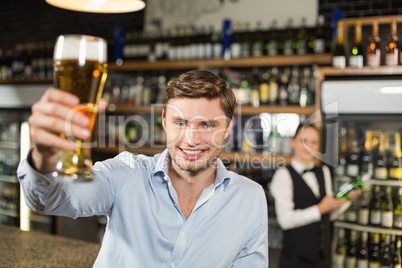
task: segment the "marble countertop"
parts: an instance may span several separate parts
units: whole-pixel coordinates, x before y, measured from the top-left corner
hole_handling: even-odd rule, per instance
[[[73,267],[92,267],[100,248],[100,244],[88,242],[47,234],[35,232],[29,232],[23,231],[16,227],[0,225],[0,267],[8,267],[12,268],[17,267]]]

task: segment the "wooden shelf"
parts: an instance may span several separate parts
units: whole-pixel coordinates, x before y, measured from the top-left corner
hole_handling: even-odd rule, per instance
[[[394,229],[381,227],[370,226],[366,226],[358,224],[336,221],[338,222],[334,222],[334,227],[349,229],[358,231],[374,233],[381,233],[401,236],[402,234],[402,230],[398,229]]]
[[[318,68],[319,76],[361,76],[384,75],[402,75],[402,65],[399,66],[392,67],[386,66],[381,66],[376,68],[366,67],[360,68],[362,69],[356,68],[348,67],[344,69],[340,69],[331,67],[322,67]]]
[[[303,115],[310,115],[316,112],[316,107],[312,106],[305,107],[295,106],[290,105],[284,106],[275,105],[273,106],[262,106],[258,107],[248,106],[237,106],[235,109],[235,114],[240,113],[243,115],[257,115],[263,113],[295,113]],[[157,113],[161,113],[163,109],[164,105],[159,104],[155,105],[141,106],[116,106],[112,103],[108,108],[108,112],[115,113],[149,113],[153,112]]]
[[[0,80],[0,84],[53,84],[53,80],[51,79],[36,79],[31,78],[27,79],[14,79]]]
[[[276,165],[282,165],[290,163],[291,156],[283,155],[267,155],[259,153],[251,154],[253,153],[231,152],[222,152],[220,157],[223,162],[233,162],[258,163]],[[104,147],[102,148],[95,148],[94,151],[98,153],[119,154],[120,152],[127,151],[137,154],[152,155],[162,152],[165,148],[153,148],[149,147],[133,148],[126,147],[122,148],[114,147]]]
[[[153,62],[143,61],[128,61],[119,66],[113,63],[109,64],[108,69],[110,71],[137,71],[158,70],[162,69],[165,70],[196,69],[194,68],[204,69],[210,67],[222,68],[223,67],[242,68],[249,67],[274,66],[289,66],[297,64],[298,65],[310,65],[314,64],[325,65],[330,65],[332,61],[332,55],[330,54],[316,55],[314,54],[308,55],[278,56],[249,57],[245,58],[238,58],[229,60],[219,59],[193,60],[183,60],[171,61],[165,60]]]
[[[354,26],[357,20],[359,20],[360,21],[362,25],[372,25],[373,21],[377,21],[379,25],[380,24],[391,24],[391,20],[394,19],[395,19],[397,23],[398,23],[402,22],[402,16],[400,15],[390,15],[388,16],[377,16],[369,17],[349,18],[345,18],[341,20],[344,24],[344,26]]]

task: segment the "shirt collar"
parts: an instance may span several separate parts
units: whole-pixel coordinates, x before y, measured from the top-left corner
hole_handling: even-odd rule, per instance
[[[305,166],[294,158],[292,158],[291,161],[291,165],[295,170],[297,173],[302,174],[304,170],[313,168],[314,166],[314,162],[310,162],[307,166]]]
[[[225,190],[228,185],[230,177],[231,177],[229,172],[220,158],[217,159],[216,168],[216,177],[214,183],[215,188],[219,186],[220,184],[224,183],[225,188]],[[161,153],[160,153],[156,162],[153,173],[155,176],[158,172],[159,173],[163,174],[163,178],[166,182],[167,181],[169,180],[167,167],[168,169],[168,162],[167,158],[168,154],[168,150],[167,148]]]

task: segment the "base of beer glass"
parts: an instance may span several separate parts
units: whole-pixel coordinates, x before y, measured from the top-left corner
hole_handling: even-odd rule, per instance
[[[91,167],[80,168],[72,167],[72,168],[56,170],[53,175],[59,179],[64,180],[71,182],[89,182],[93,180],[94,179],[94,175],[92,171]]]

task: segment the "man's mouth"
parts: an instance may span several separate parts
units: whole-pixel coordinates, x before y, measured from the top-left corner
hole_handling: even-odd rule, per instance
[[[203,155],[206,150],[207,149],[200,150],[202,149],[188,149],[180,148],[179,146],[180,151],[184,152],[183,153],[183,157],[190,160],[195,160],[199,158]]]

